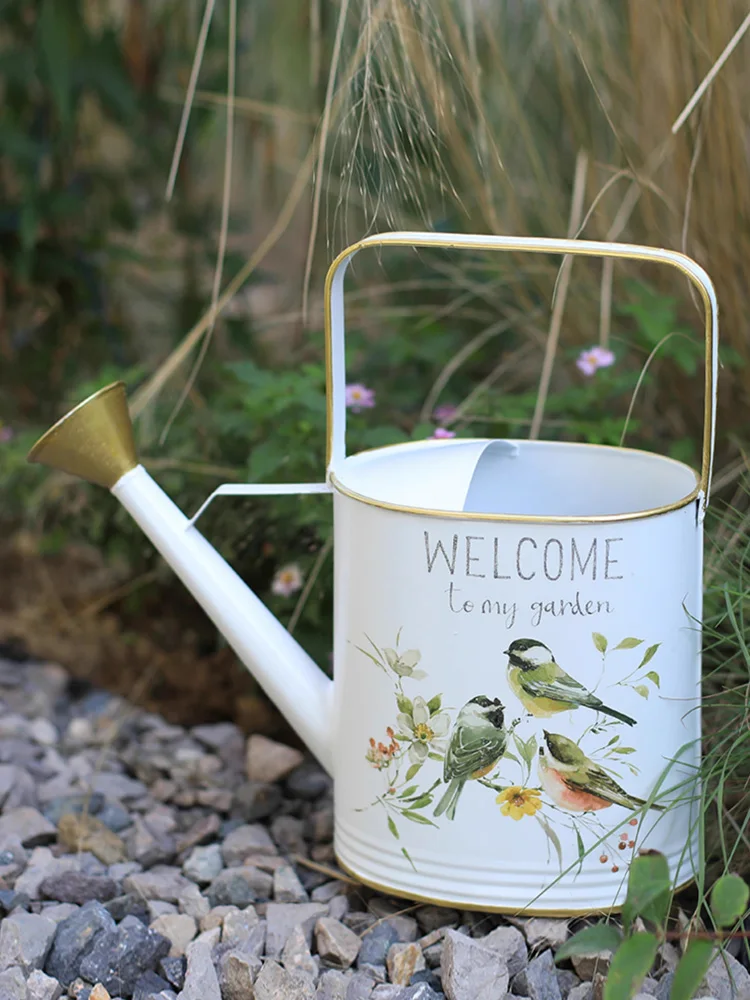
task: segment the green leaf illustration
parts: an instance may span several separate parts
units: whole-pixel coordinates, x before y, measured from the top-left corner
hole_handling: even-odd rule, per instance
[[[442,703],[442,695],[438,694],[432,698],[427,702],[427,707],[430,712],[431,716],[435,714],[440,710]]]
[[[660,688],[660,678],[658,673],[654,671],[648,671],[646,677],[658,688]]]
[[[414,784],[409,786],[400,793],[398,797],[399,799],[403,799],[413,795],[417,790],[418,785]]]
[[[378,668],[384,672],[386,672],[385,668],[381,661],[368,651],[359,646],[355,646],[355,648],[373,662]]]
[[[604,1000],[629,1000],[638,993],[638,989],[653,965],[658,949],[658,941],[655,935],[650,933],[636,933],[621,944],[612,958],[604,989]]]
[[[413,810],[424,808],[426,806],[430,805],[433,799],[432,795],[425,793],[410,801],[410,808]]]
[[[656,653],[661,644],[662,643],[657,643],[647,648],[637,670],[649,663]]]
[[[422,766],[421,763],[413,763],[408,769],[406,773],[406,781],[411,781],[416,775]]]
[[[387,824],[388,822],[388,827],[391,833],[397,840],[400,839],[398,830],[394,821],[392,817],[388,815]]]
[[[558,836],[547,819],[537,813],[535,817],[542,828],[547,838],[554,848],[556,852],[559,865],[562,871],[563,864],[562,847]]]
[[[633,689],[643,698],[648,699],[650,694],[649,688],[641,684],[636,684],[638,685],[633,685]]]
[[[676,969],[673,981],[670,988],[670,1000],[691,1000],[703,980],[712,960],[714,952],[714,945],[710,940],[692,939],[688,944],[687,948]]]
[[[710,909],[715,922],[720,927],[728,927],[737,922],[743,915],[747,908],[750,890],[742,878],[735,874],[729,874],[721,877],[717,880],[712,889],[710,899]]]
[[[438,825],[419,813],[408,810],[403,810],[401,815],[413,822],[423,825],[429,825],[435,827]]]
[[[414,864],[412,859],[405,847],[401,847],[401,852],[406,859],[409,863],[414,871],[417,872],[417,868]]]
[[[595,954],[601,951],[614,951],[620,946],[622,939],[621,932],[612,924],[601,923],[587,927],[575,934],[558,949],[555,955],[555,961],[559,962],[573,956]]]
[[[642,854],[633,861],[630,867],[626,899],[622,911],[623,924],[628,929],[637,916],[661,928],[666,920],[671,902],[671,890],[668,864],[663,854],[654,851],[647,854]]]
[[[629,637],[623,639],[614,649],[630,649],[634,648],[643,643],[643,639]]]
[[[592,632],[592,638],[595,646],[598,651],[603,654],[606,653],[608,646],[608,642],[605,636],[597,632]]]
[[[444,760],[444,755],[436,752],[429,752],[428,757],[433,760],[441,762]]]
[[[402,693],[398,693],[396,698],[399,711],[411,716],[413,711],[413,701]]]
[[[635,748],[623,746],[619,747],[615,747],[612,752],[623,755],[628,755],[632,754],[636,752]]]
[[[576,828],[577,848],[578,852],[578,856],[579,862],[582,862],[585,856],[585,847],[579,831],[577,827]]]

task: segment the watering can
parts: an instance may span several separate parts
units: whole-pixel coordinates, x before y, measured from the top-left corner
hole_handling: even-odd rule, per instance
[[[708,274],[688,257],[668,250],[602,242],[439,234],[392,233],[367,238],[349,247],[332,263],[326,279],[327,467],[324,483],[222,486],[214,494],[332,493],[334,508],[335,572],[334,681],[327,677],[198,531],[183,514],[138,463],[122,383],[99,390],[51,428],[34,446],[29,458],[107,487],[135,519],[334,780],[335,857],[359,881],[394,895],[464,908],[560,916],[618,909],[623,902],[628,866],[643,848],[665,853],[675,885],[689,881],[699,866],[697,784],[699,762],[702,535],[713,455],[718,337],[716,297]],[[693,284],[704,307],[706,348],[703,452],[701,473],[671,458],[628,448],[531,440],[450,439],[414,441],[347,456],[345,446],[344,276],[349,262],[361,249],[393,246],[613,257],[674,266]]]

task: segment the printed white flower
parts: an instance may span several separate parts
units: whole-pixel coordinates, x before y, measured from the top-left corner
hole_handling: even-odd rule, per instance
[[[423,679],[427,676],[426,672],[416,669],[416,665],[421,661],[421,653],[417,650],[408,650],[401,654],[397,653],[393,648],[384,647],[383,652],[390,668],[400,677],[410,677],[418,680]]]
[[[277,571],[273,578],[271,585],[271,589],[272,593],[279,596],[288,597],[300,590],[303,583],[303,578],[298,564],[288,564]]]
[[[450,718],[448,714],[440,711],[440,698],[433,699],[431,703],[434,707],[432,713],[429,705],[421,696],[417,696],[411,705],[411,711],[401,711],[397,717],[399,729],[398,738],[410,743],[408,754],[410,761],[414,764],[422,764],[430,752],[441,753],[445,752],[445,739],[450,727]]]

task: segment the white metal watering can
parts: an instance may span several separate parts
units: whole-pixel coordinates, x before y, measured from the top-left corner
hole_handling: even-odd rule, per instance
[[[41,437],[29,458],[108,487],[146,533],[335,781],[335,851],[341,866],[366,884],[413,899],[506,912],[569,914],[615,909],[621,905],[629,861],[644,847],[664,852],[676,883],[688,882],[699,864],[695,802],[700,733],[700,647],[702,531],[712,465],[717,365],[717,304],[710,278],[692,259],[667,250],[598,242],[433,234],[394,233],[367,238],[345,250],[332,264],[326,282],[328,461],[324,484],[222,487],[216,493],[333,493],[335,529],[335,680],[331,682],[137,462],[122,383],[109,386],[82,403]],[[631,449],[543,441],[427,440],[345,455],[344,274],[355,252],[388,245],[618,257],[674,265],[695,286],[705,307],[706,362],[703,460],[700,474],[670,458]]]

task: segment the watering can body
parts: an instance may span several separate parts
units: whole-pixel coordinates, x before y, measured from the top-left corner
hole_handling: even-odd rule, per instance
[[[697,781],[700,758],[700,648],[702,533],[713,446],[717,333],[715,296],[708,276],[688,258],[664,250],[573,241],[387,233],[358,243],[333,262],[326,284],[329,435],[327,480],[298,489],[334,494],[334,683],[327,679],[258,600],[136,462],[120,393],[105,390],[102,403],[83,404],[39,441],[31,457],[105,484],[129,510],[335,779],[335,853],[342,867],[368,885],[411,898],[467,908],[566,915],[616,909],[623,901],[629,861],[643,848],[663,851],[676,884],[688,881],[699,867]],[[348,457],[345,450],[343,273],[355,252],[369,245],[412,245],[619,256],[673,264],[693,282],[705,304],[707,349],[704,460],[700,475],[672,459],[630,449],[535,441],[434,440],[391,446]],[[250,487],[250,493],[293,492],[296,487]],[[93,432],[105,441],[96,456],[86,444]]]

